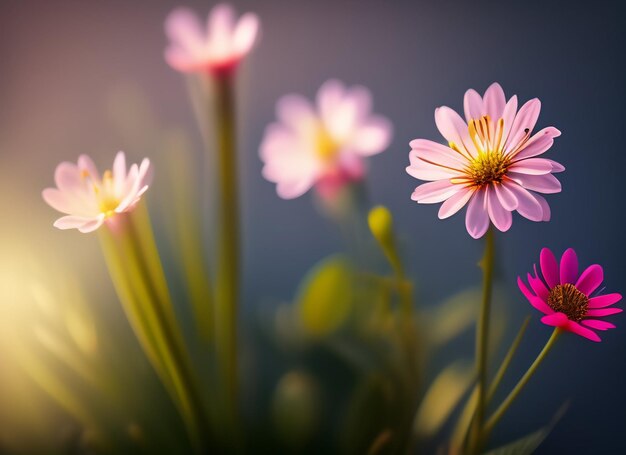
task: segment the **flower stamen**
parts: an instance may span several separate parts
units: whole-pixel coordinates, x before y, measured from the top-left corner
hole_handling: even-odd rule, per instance
[[[558,285],[551,289],[548,299],[548,304],[554,311],[564,313],[571,321],[579,322],[584,318],[587,312],[589,303],[589,298],[570,283],[567,283],[562,285]]]

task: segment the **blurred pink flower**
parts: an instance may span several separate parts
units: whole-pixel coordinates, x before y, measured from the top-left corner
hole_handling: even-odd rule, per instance
[[[536,158],[552,146],[554,138],[562,134],[555,127],[547,127],[531,136],[539,115],[541,103],[536,98],[527,102],[517,111],[518,101],[515,95],[507,101],[500,85],[494,82],[486,91],[482,98],[473,88],[467,91],[464,98],[465,121],[451,108],[444,106],[435,110],[435,122],[440,132],[448,142],[448,146],[424,139],[411,140],[410,164],[406,171],[415,178],[430,182],[417,186],[411,198],[419,203],[436,203],[443,202],[438,215],[440,219],[448,218],[469,203],[466,215],[466,228],[473,238],[481,238],[488,229],[490,221],[501,231],[507,231],[512,223],[512,211],[516,210],[519,214],[532,221],[550,221],[550,209],[546,199],[538,193],[550,194],[561,192],[561,183],[551,174],[563,171],[564,166],[546,158]]]
[[[287,95],[279,100],[276,107],[278,122],[267,126],[260,148],[260,157],[264,163],[263,176],[268,180],[277,184],[277,193],[281,198],[292,199],[302,195],[315,185],[323,195],[332,196],[336,190],[347,182],[361,179],[365,172],[364,158],[381,152],[388,147],[392,134],[392,125],[386,118],[372,114],[371,94],[365,87],[357,86],[348,88],[336,80],[329,80],[318,90],[315,107],[310,101],[299,95]]]
[[[239,62],[251,49],[257,37],[259,25],[258,17],[251,13],[244,14],[239,20],[235,22],[235,13],[231,5],[225,4],[217,4],[209,14],[205,29],[201,23],[197,15],[188,8],[180,7],[170,13],[165,22],[166,33],[170,39],[170,43],[165,52],[165,57],[168,64],[178,71],[187,72],[209,71],[214,72],[228,71],[236,66]]]
[[[559,264],[551,250],[543,248],[540,255],[540,266],[543,279],[539,277],[536,265],[534,267],[534,275],[527,273],[527,278],[532,291],[527,288],[522,279],[518,277],[518,286],[534,308],[545,314],[541,320],[544,324],[561,328],[597,342],[601,341],[600,337],[592,329],[601,331],[615,328],[614,324],[598,319],[603,317],[622,312],[622,308],[609,308],[623,298],[619,293],[601,294],[602,290],[596,292],[603,280],[603,270],[600,265],[594,264],[588,267],[579,275],[577,255],[573,249],[567,249],[562,256]]]
[[[49,188],[44,190],[42,194],[45,201],[55,209],[68,215],[55,220],[54,226],[60,229],[71,229],[75,228],[84,233],[92,232],[100,227],[105,221],[120,213],[132,210],[148,188],[152,177],[152,168],[147,157],[142,161],[141,165],[133,164],[127,173],[125,154],[120,151],[116,155],[113,165],[113,172],[107,170],[101,178],[91,158],[85,155],[80,156],[76,165],[68,162],[64,162],[58,165],[55,172],[55,181],[57,188]]]

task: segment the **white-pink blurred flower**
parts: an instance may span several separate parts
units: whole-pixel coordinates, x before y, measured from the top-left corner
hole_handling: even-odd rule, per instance
[[[417,187],[411,197],[419,203],[443,203],[439,211],[439,219],[451,217],[469,202],[466,217],[466,227],[471,237],[478,238],[484,235],[491,221],[499,231],[506,231],[511,227],[513,210],[531,221],[550,221],[550,209],[546,199],[538,193],[550,194],[561,192],[561,183],[551,174],[563,171],[564,167],[552,160],[536,157],[547,151],[561,132],[553,127],[547,127],[532,135],[540,112],[541,102],[536,98],[527,102],[517,111],[518,101],[515,95],[507,101],[500,85],[494,82],[481,97],[473,88],[466,92],[464,100],[465,120],[449,107],[444,106],[435,110],[435,122],[442,135],[448,142],[448,146],[423,139],[411,140],[410,164],[406,171],[417,179],[430,181]]]
[[[114,217],[118,214],[132,210],[148,188],[152,177],[152,168],[148,159],[144,159],[140,165],[133,164],[127,172],[125,153],[120,151],[115,158],[112,172],[107,169],[101,177],[90,157],[82,154],[79,158],[77,164],[63,162],[58,165],[55,172],[55,181],[57,188],[49,188],[44,190],[42,194],[45,201],[55,209],[67,215],[56,220],[54,226],[60,229],[77,229],[81,232],[86,233],[91,232],[99,228],[105,221]]]
[[[278,101],[276,109],[278,122],[267,126],[260,150],[260,157],[264,163],[263,176],[268,180],[277,184],[277,194],[284,199],[296,198],[314,186],[324,195],[330,196],[345,183],[363,178],[365,171],[365,158],[383,151],[388,147],[392,134],[392,125],[386,118],[373,114],[371,94],[366,88],[360,86],[346,87],[338,80],[328,80],[318,91],[315,105],[302,96],[293,94],[285,96]]]
[[[233,69],[252,48],[258,35],[259,23],[258,17],[252,13],[246,13],[236,21],[234,9],[229,4],[218,4],[210,11],[205,28],[195,13],[188,8],[180,7],[172,11],[167,18],[165,24],[166,33],[170,39],[170,43],[165,52],[166,62],[175,69],[182,72],[227,72]]]

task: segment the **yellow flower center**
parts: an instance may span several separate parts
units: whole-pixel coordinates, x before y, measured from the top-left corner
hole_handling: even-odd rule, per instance
[[[554,311],[564,313],[571,321],[580,322],[584,317],[586,315],[589,303],[589,298],[583,293],[578,290],[574,285],[567,283],[568,284],[558,285],[551,289],[548,299],[548,304]]]
[[[121,201],[115,196],[114,185],[112,174],[110,170],[105,171],[102,180],[102,184],[98,185],[91,177],[87,170],[83,170],[82,175],[82,179],[90,179],[97,199],[99,211],[104,214],[107,218],[115,215],[115,210],[119,205]]]
[[[477,156],[466,156],[469,162],[465,170],[466,177],[460,180],[469,185],[479,187],[495,183],[501,183],[511,164],[511,159],[510,155],[504,153],[505,139],[503,136],[504,130],[504,121],[501,117],[494,127],[489,116],[486,115],[478,119],[473,119],[468,122],[468,132],[477,152]],[[450,147],[459,152],[459,150],[455,143],[451,143]]]
[[[333,162],[338,154],[339,148],[334,140],[326,130],[326,128],[320,127],[317,133],[316,140],[316,149],[317,155],[320,159],[322,161],[329,164]]]

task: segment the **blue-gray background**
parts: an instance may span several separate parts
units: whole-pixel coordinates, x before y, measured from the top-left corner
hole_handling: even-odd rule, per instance
[[[504,284],[515,293],[515,277],[528,271],[544,245],[559,253],[569,246],[575,247],[583,264],[598,262],[604,266],[607,290],[626,292],[623,223],[626,154],[624,45],[626,20],[618,2],[463,2],[319,1],[268,0],[261,2],[234,2],[239,12],[255,11],[262,21],[262,38],[247,63],[242,83],[242,171],[244,208],[246,304],[250,314],[255,301],[267,296],[289,299],[309,265],[340,247],[339,235],[329,222],[317,214],[308,195],[293,201],[278,200],[272,185],[262,179],[257,151],[265,126],[274,119],[274,101],[287,92],[299,92],[309,96],[330,76],[367,86],[373,92],[376,112],[390,117],[396,129],[390,149],[370,161],[369,184],[373,202],[385,204],[393,211],[411,272],[419,278],[421,298],[432,303],[481,279],[476,264],[482,244],[467,235],[462,214],[439,222],[436,206],[418,206],[408,198],[417,182],[405,173],[410,140],[417,137],[441,140],[432,118],[435,107],[445,104],[461,111],[464,90],[474,88],[481,92],[493,81],[500,82],[508,96],[517,94],[521,102],[536,96],[543,102],[538,127],[554,125],[563,133],[547,156],[564,164],[563,193],[549,197],[553,220],[549,223],[533,223],[516,216],[511,230],[498,238]],[[166,43],[161,23],[178,1],[32,1],[3,1],[0,5],[0,164],[29,184],[18,190],[38,205],[40,188],[50,183],[51,171],[60,159],[74,160],[79,153],[94,153],[103,164],[115,150],[130,148],[105,113],[106,93],[118,85],[135,84],[147,96],[161,122],[195,128],[181,77],[165,65],[161,54]],[[604,343],[595,344],[573,336],[565,337],[525,392],[523,404],[515,404],[496,437],[501,441],[520,436],[542,425],[567,397],[571,399],[570,410],[537,453],[624,453],[626,416],[626,327],[621,316],[615,316],[619,329],[603,335]],[[550,332],[534,318],[520,364],[529,361]],[[514,301],[513,318],[532,310],[521,297]],[[204,16],[211,6],[210,2],[187,2]]]

